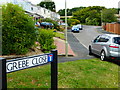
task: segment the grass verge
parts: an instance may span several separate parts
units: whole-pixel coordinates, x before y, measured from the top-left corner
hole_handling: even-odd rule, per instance
[[[82,60],[67,62],[63,63],[59,63],[58,66],[58,88],[118,88],[118,66],[115,64],[108,62],[104,62],[97,59],[90,59],[88,60]],[[24,70],[15,72],[13,73],[7,74],[8,78],[8,88],[50,88],[50,65],[43,65],[45,66],[41,66],[34,68]]]
[[[64,33],[56,32],[55,33],[55,37],[57,37],[64,40],[65,38],[65,37]]]

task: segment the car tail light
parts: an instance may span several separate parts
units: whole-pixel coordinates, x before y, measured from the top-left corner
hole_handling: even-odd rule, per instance
[[[111,59],[115,59],[115,57],[111,57]]]
[[[114,48],[120,48],[118,46],[114,46],[110,45],[109,47]]]

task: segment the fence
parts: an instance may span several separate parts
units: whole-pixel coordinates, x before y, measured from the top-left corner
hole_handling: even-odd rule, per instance
[[[46,64],[50,62],[51,62],[51,90],[57,90],[57,77],[58,73],[57,68],[57,50],[52,50],[51,53],[42,55],[31,56],[29,57],[19,58],[11,60],[7,60],[4,58],[0,58],[0,90],[7,90],[7,73],[10,73],[21,70],[31,68],[42,65]]]
[[[120,35],[120,24],[116,23],[107,23],[105,27],[106,31],[113,33],[118,34]]]

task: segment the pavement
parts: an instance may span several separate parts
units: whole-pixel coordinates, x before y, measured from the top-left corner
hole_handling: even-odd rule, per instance
[[[56,48],[58,51],[58,55],[61,56],[65,56],[65,40],[64,40],[54,37],[55,45],[58,47]],[[68,45],[68,56],[76,56],[74,52],[71,48],[69,44]]]
[[[96,28],[99,33],[106,34],[114,34],[110,32],[108,32],[101,27],[102,26],[97,26]]]

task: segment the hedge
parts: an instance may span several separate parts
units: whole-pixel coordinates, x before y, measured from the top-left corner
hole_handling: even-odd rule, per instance
[[[7,5],[3,5],[2,8],[2,53],[3,55],[14,54],[23,54],[27,53],[34,43],[36,39],[35,36],[36,36],[34,28],[34,23],[31,17],[26,14],[25,13],[22,8],[17,5],[16,5],[9,3]]]

